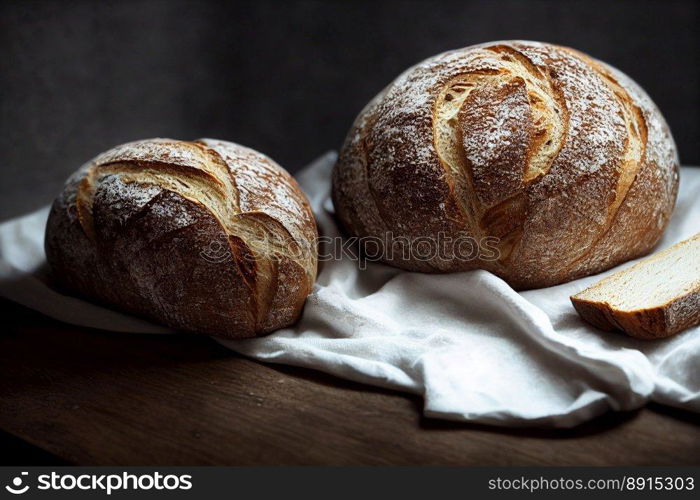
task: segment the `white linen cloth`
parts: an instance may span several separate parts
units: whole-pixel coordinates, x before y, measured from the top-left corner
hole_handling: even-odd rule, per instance
[[[633,410],[650,400],[700,413],[700,327],[693,328],[664,341],[642,341],[597,330],[579,319],[568,298],[610,272],[553,287],[517,293],[498,277],[484,271],[437,275],[404,272],[378,263],[370,263],[361,271],[357,262],[347,257],[322,263],[318,279],[299,323],[258,340],[218,341],[235,351],[261,361],[309,367],[347,379],[423,395],[426,416],[508,426],[573,426],[609,410]],[[78,325],[123,332],[156,333],[169,332],[166,328],[57,293],[46,285],[43,237],[48,208],[0,225],[0,295],[60,320]],[[662,249],[700,231],[700,169],[682,168],[678,206],[658,249]],[[329,196],[330,174],[336,155],[328,153],[301,172],[297,177],[310,200],[324,236],[338,236]]]

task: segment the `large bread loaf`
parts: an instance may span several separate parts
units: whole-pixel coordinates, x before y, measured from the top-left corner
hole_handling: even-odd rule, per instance
[[[548,286],[600,271],[650,251],[659,240],[674,207],[678,183],[678,160],[675,145],[663,117],[645,92],[622,73],[573,49],[534,42],[512,41],[484,44],[437,55],[407,70],[370,102],[357,118],[346,139],[333,174],[333,200],[339,219],[350,234],[385,242],[381,258],[388,263],[411,271],[448,272],[483,268],[496,273],[518,289]],[[411,252],[403,251],[408,240]]]

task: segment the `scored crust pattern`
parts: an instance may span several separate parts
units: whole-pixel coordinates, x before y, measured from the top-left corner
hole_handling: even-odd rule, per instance
[[[457,259],[448,247],[425,259],[385,252],[385,262],[413,271],[448,272],[483,268],[496,273],[518,289],[547,286],[597,272],[649,251],[656,244],[673,210],[678,186],[678,159],[675,145],[663,117],[644,91],[622,73],[573,49],[534,42],[508,41],[479,45],[437,55],[407,70],[370,102],[356,119],[346,139],[333,174],[333,200],[338,217],[347,231],[357,236],[379,238],[387,242],[398,236],[412,240],[467,236],[481,243],[487,239],[497,242],[496,258]]]
[[[239,338],[255,336],[294,323],[315,280],[317,265],[316,224],[308,202],[293,178],[267,156],[230,142],[205,139],[193,142],[153,139],[124,144],[100,155],[75,172],[53,206],[47,227],[46,244],[47,257],[58,283],[69,290],[185,330]]]

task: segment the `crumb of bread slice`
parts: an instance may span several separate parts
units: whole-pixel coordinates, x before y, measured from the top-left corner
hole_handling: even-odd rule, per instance
[[[655,339],[668,337],[700,323],[700,232],[694,236],[602,280],[572,297],[573,306],[582,318],[602,330],[621,330],[633,337],[644,339]]]

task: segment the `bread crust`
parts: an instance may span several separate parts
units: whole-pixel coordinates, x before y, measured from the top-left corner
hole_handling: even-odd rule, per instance
[[[657,243],[671,215],[677,195],[679,165],[675,145],[663,117],[648,96],[624,74],[573,49],[535,42],[509,41],[478,45],[437,55],[407,70],[365,107],[349,131],[333,173],[333,201],[341,225],[352,235],[386,240],[403,236],[410,240],[470,237],[481,243],[487,238],[497,238],[499,258],[463,258],[449,251],[427,258],[401,257],[386,251],[384,262],[411,271],[450,272],[482,268],[499,275],[517,290],[549,286],[601,271],[650,251]]]
[[[700,324],[700,289],[661,306],[630,311],[617,310],[605,303],[588,301],[575,296],[571,298],[572,304],[580,316],[595,327],[607,331],[621,331],[632,337],[647,340],[655,340],[669,337],[689,328]]]
[[[122,145],[103,153],[83,166],[69,179],[50,211],[45,240],[46,255],[57,285],[71,293],[161,322],[176,329],[233,338],[245,338],[261,335],[296,322],[315,280],[317,268],[317,229],[310,205],[295,180],[269,157],[234,143],[205,139],[192,142],[152,138]]]

